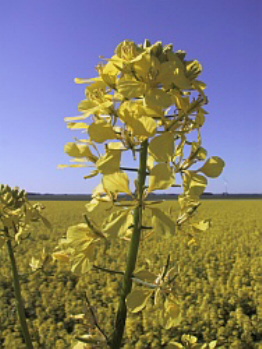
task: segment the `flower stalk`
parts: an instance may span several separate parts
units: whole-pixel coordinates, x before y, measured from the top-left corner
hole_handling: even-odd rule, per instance
[[[137,197],[138,205],[134,211],[134,226],[129,248],[127,260],[126,269],[123,280],[122,287],[115,324],[114,330],[110,344],[110,348],[115,349],[120,349],[124,332],[127,314],[126,298],[131,291],[132,287],[132,279],[136,264],[139,249],[139,245],[141,236],[142,228],[143,204],[143,193],[145,184],[147,168],[146,168],[148,149],[148,140],[145,140],[141,145],[140,159],[138,175],[138,184]]]
[[[16,305],[18,313],[20,324],[22,331],[23,336],[26,344],[26,348],[29,349],[33,349],[33,346],[29,331],[26,320],[25,311],[22,297],[18,271],[12,244],[11,240],[9,238],[8,233],[8,229],[6,226],[4,229],[7,240],[6,244],[7,244],[8,253],[11,264],[12,273],[13,277],[14,293],[15,293]]]

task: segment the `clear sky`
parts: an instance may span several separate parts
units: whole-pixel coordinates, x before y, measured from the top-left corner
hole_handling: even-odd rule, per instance
[[[83,180],[87,169],[71,169],[57,170],[57,165],[69,163],[69,157],[63,152],[64,144],[80,135],[79,131],[70,131],[64,122],[64,117],[78,115],[77,106],[84,97],[84,86],[74,84],[74,77],[92,78],[96,75],[94,67],[99,61],[99,55],[111,57],[117,44],[126,38],[141,43],[147,38],[153,42],[174,43],[175,49],[187,50],[189,59],[197,59],[205,66],[201,79],[208,84],[207,94],[210,102],[207,108],[209,114],[203,130],[203,146],[207,148],[210,155],[220,155],[226,162],[226,168],[220,178],[210,180],[207,190],[216,193],[224,192],[226,184],[230,193],[262,193],[262,158],[261,87],[262,81],[261,66],[262,0],[256,0],[69,0],[8,0],[0,3],[0,76],[1,82],[0,107],[0,183],[18,186],[27,190],[44,193],[90,193],[98,180]]]

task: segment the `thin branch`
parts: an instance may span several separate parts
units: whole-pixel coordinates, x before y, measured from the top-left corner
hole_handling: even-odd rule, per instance
[[[161,279],[163,280],[165,277],[167,273],[170,263],[170,253],[167,258],[167,261],[165,266],[163,272]]]
[[[120,170],[123,170],[133,172],[138,172],[138,169],[136,168],[120,167]]]
[[[25,312],[22,295],[21,293],[21,289],[18,271],[15,257],[13,249],[12,242],[9,238],[6,243],[10,260],[12,272],[13,279],[14,291],[16,302],[16,306],[19,318],[20,324],[27,349],[33,349],[33,346],[29,330],[26,319]],[[8,227],[5,227],[5,233],[6,237],[9,237]],[[16,233],[17,231],[16,226],[14,224],[14,229]]]
[[[92,344],[99,344],[99,341],[94,339],[88,339],[76,336],[75,339],[83,343]]]
[[[154,284],[150,283],[147,282],[135,277],[132,277],[132,281],[134,281],[136,283],[147,286],[148,287],[153,289],[158,288],[159,288],[159,285]]]
[[[102,328],[100,326],[97,319],[93,309],[91,305],[90,301],[87,296],[85,292],[85,300],[87,304],[88,308],[89,311],[93,319],[94,324],[99,331],[103,336],[108,344],[109,340],[106,334]]]
[[[99,270],[112,274],[115,274],[124,275],[124,272],[120,271],[117,271],[106,268],[101,267],[94,265],[93,264],[93,268]],[[137,283],[140,284],[147,286],[150,288],[156,288],[160,286],[150,283],[149,283],[133,276],[132,275],[132,280]]]
[[[116,271],[111,269],[101,267],[94,265],[93,264],[93,268],[99,270],[112,274],[117,274],[124,275],[124,272],[120,271]]]
[[[123,170],[133,172],[137,172],[140,170],[136,168],[122,167],[120,167],[120,170]],[[149,175],[150,174],[147,170],[146,173],[146,175]]]
[[[104,234],[97,229],[97,228],[91,221],[85,213],[84,217],[88,227],[92,230],[92,232],[100,238],[107,240]]]

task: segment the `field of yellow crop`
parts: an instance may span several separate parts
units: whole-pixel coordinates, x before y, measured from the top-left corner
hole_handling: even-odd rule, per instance
[[[156,232],[147,239],[141,242],[141,249],[138,262],[139,266],[147,266],[151,272],[159,273],[170,253],[172,263],[177,269],[175,282],[182,301],[183,319],[179,326],[167,330],[163,328],[159,309],[150,304],[143,312],[132,314],[128,317],[124,349],[165,348],[165,344],[172,338],[179,342],[182,334],[191,334],[197,336],[199,342],[208,342],[216,338],[221,349],[257,349],[262,341],[262,292],[261,288],[262,274],[262,202],[257,200],[206,200],[199,208],[198,218],[212,218],[212,225],[208,232],[202,233],[197,237],[197,244],[189,244],[186,228],[171,235],[160,235]],[[43,202],[46,207],[45,215],[53,225],[53,231],[49,232],[46,228],[38,224],[32,232],[29,240],[15,248],[28,321],[34,342],[34,348],[53,349],[70,348],[74,336],[93,332],[92,318],[87,314],[84,320],[75,316],[86,312],[84,293],[86,291],[102,327],[109,334],[117,304],[121,275],[113,275],[97,270],[93,270],[80,280],[70,272],[70,267],[53,261],[41,271],[32,272],[29,266],[32,256],[37,257],[45,246],[46,251],[52,253],[60,238],[65,236],[67,227],[84,221],[82,215],[85,211],[84,202],[53,202]],[[0,347],[8,349],[25,349],[23,343],[16,312],[10,268],[5,249],[1,249],[0,256]],[[113,240],[107,256],[102,249],[97,251],[95,264],[99,266],[122,271],[124,267],[128,240]],[[168,201],[164,203],[165,210],[176,216],[178,208],[175,203]]]

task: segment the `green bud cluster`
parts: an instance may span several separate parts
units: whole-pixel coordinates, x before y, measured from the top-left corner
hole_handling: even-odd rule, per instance
[[[6,207],[13,210],[21,208],[27,201],[27,195],[25,191],[26,190],[22,190],[18,187],[12,188],[10,186],[1,184],[0,187],[0,207],[4,209]]]

